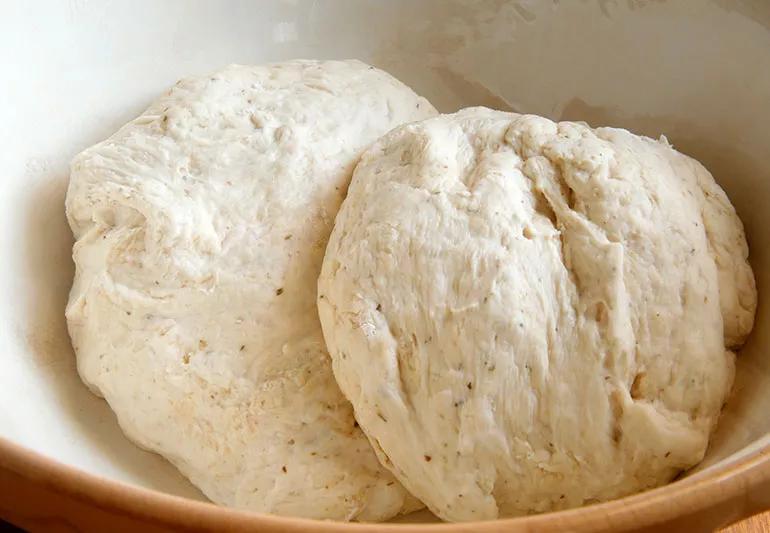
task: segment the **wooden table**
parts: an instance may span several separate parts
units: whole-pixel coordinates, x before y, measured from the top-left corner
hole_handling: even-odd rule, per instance
[[[738,523],[728,528],[724,529],[721,533],[770,533],[770,512],[768,512]]]

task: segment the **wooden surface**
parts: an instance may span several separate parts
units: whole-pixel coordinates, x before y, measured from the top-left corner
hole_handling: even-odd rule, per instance
[[[768,512],[743,521],[724,529],[721,533],[770,533],[770,512]]]

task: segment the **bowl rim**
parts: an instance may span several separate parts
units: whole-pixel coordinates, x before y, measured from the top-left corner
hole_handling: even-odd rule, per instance
[[[188,530],[206,530],[253,531],[256,526],[266,531],[297,532],[310,530],[324,532],[341,531],[360,532],[377,530],[398,533],[478,531],[482,532],[564,530],[580,531],[652,527],[726,502],[743,503],[737,514],[742,518],[770,505],[770,501],[746,502],[750,490],[770,481],[770,442],[735,460],[729,460],[698,473],[655,489],[611,501],[568,510],[529,516],[468,523],[382,523],[374,524],[322,521],[257,513],[219,506],[209,502],[198,501],[102,477],[66,464],[0,436],[0,468],[28,479],[44,482],[47,488],[82,503],[163,527],[178,527]]]

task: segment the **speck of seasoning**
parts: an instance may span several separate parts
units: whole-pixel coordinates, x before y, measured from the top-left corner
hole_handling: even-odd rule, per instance
[[[376,311],[378,311],[378,312],[382,310],[382,308],[381,304],[378,303],[376,307]]]
[[[473,384],[470,382],[468,382],[467,385],[466,385],[469,390],[472,390],[473,388]]]
[[[284,466],[282,466],[282,470],[285,474],[287,472],[287,468],[284,464]]]
[[[132,314],[132,312],[130,311],[126,311],[126,314],[129,316],[133,315]]]
[[[433,458],[429,455],[424,455],[424,459],[426,462],[430,462],[432,459]]]
[[[387,423],[387,420],[382,413],[378,412],[377,411],[377,416],[382,420]]]
[[[276,295],[280,296],[284,291],[284,289],[282,288],[278,288],[276,291]]]
[[[239,351],[244,351],[245,349],[245,345],[241,345],[239,349]]]
[[[155,283],[154,281],[155,285],[159,285],[159,281],[155,281]]]
[[[565,497],[565,496],[563,493],[560,497],[560,499],[564,499]]]
[[[288,442],[289,445],[293,445],[295,444],[295,440],[292,438],[293,439],[289,439]]]
[[[518,325],[521,329],[522,328],[524,327],[524,324],[521,322],[519,322]]]
[[[666,452],[666,453],[664,457],[668,458],[671,454],[671,452],[670,451]]]
[[[291,236],[293,235],[289,234],[284,237],[284,240],[289,240],[293,237]]]
[[[203,350],[204,349],[208,346],[207,341],[204,339],[200,339],[199,342],[199,349]]]
[[[389,483],[388,481],[387,486],[391,486],[395,484],[394,483],[393,481],[390,482]]]
[[[459,495],[458,493],[458,498],[463,498],[463,494],[461,492]]]
[[[312,456],[316,456],[317,454],[317,452],[311,452],[310,456],[311,455]]]
[[[191,355],[190,352],[188,352],[183,355],[183,362],[185,365],[189,364]]]
[[[359,423],[356,421],[355,420],[353,425],[356,429],[357,428],[359,427]]]

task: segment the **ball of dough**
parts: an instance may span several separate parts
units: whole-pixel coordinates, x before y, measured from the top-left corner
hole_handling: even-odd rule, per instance
[[[742,343],[751,327],[757,298],[742,226],[724,192],[700,164],[659,142],[623,131],[474,108],[398,128],[377,142],[363,154],[329,242],[319,282],[320,317],[337,380],[383,462],[409,490],[444,520],[462,521],[553,510],[614,498],[666,482],[701,459],[734,375],[734,348]]]
[[[77,240],[73,250],[77,272],[66,313],[82,379],[109,402],[126,434],[141,446],[164,455],[215,502],[258,511],[315,518],[384,520],[417,504],[380,464],[353,417],[353,411],[334,381],[317,316],[316,283],[328,235],[360,151],[394,126],[436,114],[431,105],[388,74],[356,61],[297,61],[258,67],[232,66],[210,76],[183,80],[112,137],[75,157],[67,199],[67,214]]]

